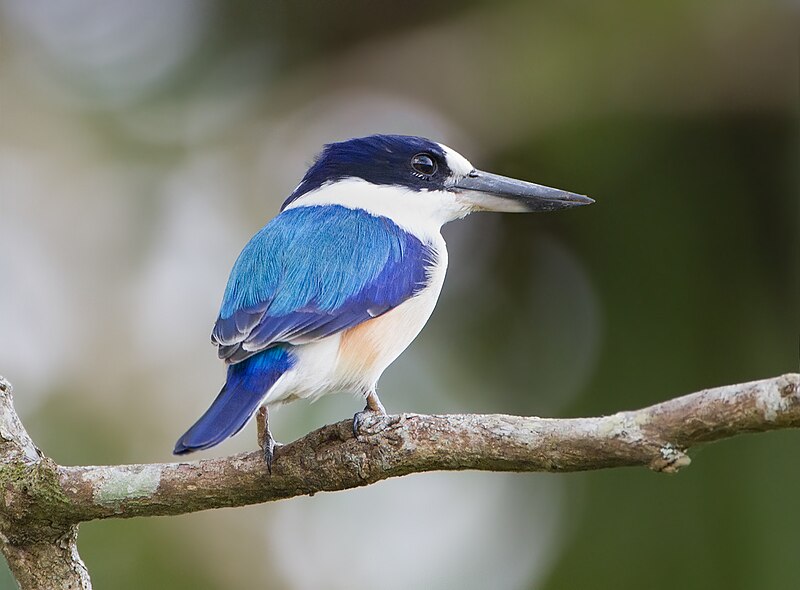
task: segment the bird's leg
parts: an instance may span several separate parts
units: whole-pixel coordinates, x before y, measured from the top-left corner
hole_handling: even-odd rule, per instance
[[[369,411],[376,412],[381,415],[387,415],[384,407],[380,401],[375,391],[372,391],[367,394],[366,401],[365,411]]]
[[[356,413],[353,418],[353,434],[357,438],[361,430],[365,427],[367,422],[372,422],[376,418],[381,418],[386,416],[386,412],[376,393],[373,389],[366,395],[366,405],[364,410]]]
[[[274,452],[276,448],[282,445],[274,440],[269,428],[268,421],[269,415],[267,405],[262,405],[257,412],[256,416],[257,432],[257,437],[259,445],[263,452],[265,461],[270,473],[274,457]]]

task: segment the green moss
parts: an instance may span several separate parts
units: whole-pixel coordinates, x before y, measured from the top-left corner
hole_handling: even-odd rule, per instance
[[[60,529],[68,523],[69,501],[62,489],[53,464],[46,459],[32,464],[14,461],[0,465],[0,490],[6,526],[13,531],[22,533],[27,537],[35,536],[38,531],[50,535],[54,529]]]

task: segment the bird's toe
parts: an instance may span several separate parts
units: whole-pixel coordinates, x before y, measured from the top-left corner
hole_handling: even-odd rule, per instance
[[[266,465],[267,465],[268,471],[271,475],[272,470],[272,466],[276,457],[275,456],[276,451],[281,447],[285,445],[279,443],[270,437],[265,443],[262,447],[263,454]]]
[[[365,409],[355,414],[353,418],[353,433],[355,438],[362,436],[373,435],[378,433],[395,424],[399,421],[399,417],[395,416],[390,416],[381,412]]]

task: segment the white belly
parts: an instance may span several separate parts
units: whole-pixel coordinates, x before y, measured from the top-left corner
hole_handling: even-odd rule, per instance
[[[420,332],[432,313],[442,288],[447,266],[447,253],[442,239],[437,245],[438,257],[431,268],[428,285],[415,296],[384,314],[347,330],[314,342],[295,347],[297,362],[294,368],[281,377],[266,396],[265,403],[272,405],[284,403],[301,398],[315,398],[335,391],[350,391],[366,394],[374,390],[377,382],[384,370],[404,351]]]

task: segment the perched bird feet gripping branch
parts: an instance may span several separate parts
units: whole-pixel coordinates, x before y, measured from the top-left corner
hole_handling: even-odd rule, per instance
[[[364,434],[372,434],[383,428],[378,428],[380,424],[385,423],[387,419],[387,414],[376,393],[373,391],[367,395],[365,408],[361,411],[354,414],[353,419],[353,432],[355,439]],[[389,424],[383,424],[384,427]]]
[[[178,455],[212,447],[240,431],[259,408],[263,408],[263,426],[258,438],[270,469],[277,448],[267,425],[267,408],[299,399],[312,399],[341,390],[369,392],[366,409],[353,417],[355,435],[374,422],[390,423],[374,391],[382,373],[416,337],[433,311],[443,284],[449,257],[440,227],[476,211],[521,212],[549,212],[593,203],[589,197],[477,170],[466,158],[444,145],[416,136],[374,135],[327,145],[281,208],[281,212],[251,239],[234,263],[211,339],[227,368],[226,382],[208,409],[178,441],[173,452]]]
[[[257,433],[257,438],[259,446],[262,450],[265,462],[270,473],[272,472],[272,466],[274,459],[275,450],[283,445],[274,439],[269,428],[269,415],[267,406],[261,406],[258,410],[256,415]]]

